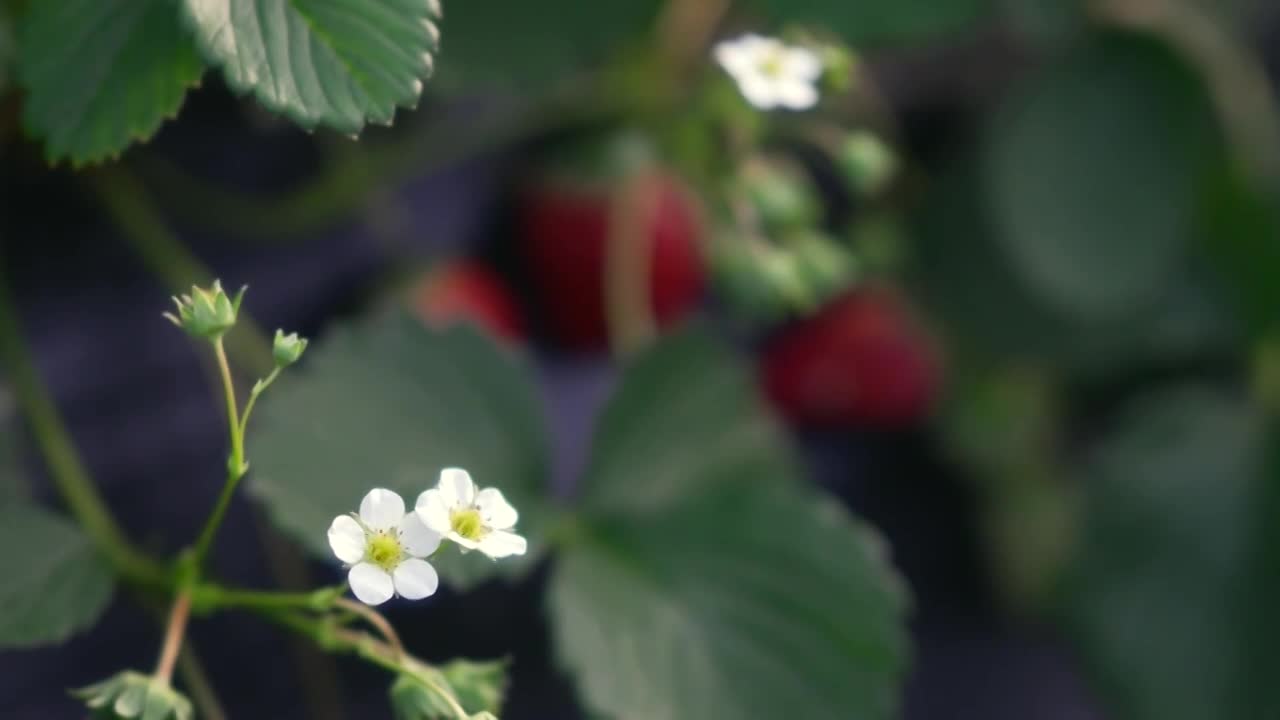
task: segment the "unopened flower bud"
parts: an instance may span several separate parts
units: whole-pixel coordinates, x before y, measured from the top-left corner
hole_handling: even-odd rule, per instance
[[[820,48],[819,52],[823,65],[823,72],[821,78],[822,85],[830,94],[842,93],[853,87],[858,65],[857,57],[850,49],[836,44],[825,44]]]
[[[247,286],[241,288],[233,299],[224,292],[219,281],[215,280],[210,288],[201,288],[193,285],[191,294],[173,298],[178,314],[166,313],[166,318],[193,336],[213,340],[219,339],[235,325],[237,314]]]
[[[308,339],[300,338],[296,332],[285,335],[282,330],[277,329],[273,344],[273,355],[276,366],[282,368],[294,364],[302,355],[308,344]]]
[[[864,131],[858,131],[849,135],[841,145],[837,162],[848,180],[856,191],[863,195],[876,195],[892,180],[898,169],[898,158],[893,149],[874,134]]]
[[[758,157],[750,160],[739,171],[738,183],[767,233],[778,234],[792,229],[812,226],[820,220],[821,206],[816,190],[802,168],[787,159]]]

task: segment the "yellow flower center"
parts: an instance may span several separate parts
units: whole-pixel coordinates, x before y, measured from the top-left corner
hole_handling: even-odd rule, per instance
[[[471,508],[460,510],[453,510],[450,514],[451,526],[454,532],[468,540],[477,541],[485,534],[485,529],[478,510]]]
[[[759,64],[759,70],[765,76],[772,79],[777,79],[781,77],[784,69],[784,58],[782,52],[775,50],[769,52],[762,57]]]
[[[399,563],[403,554],[403,550],[399,538],[392,534],[379,532],[372,535],[368,538],[366,552],[369,561],[390,573]]]

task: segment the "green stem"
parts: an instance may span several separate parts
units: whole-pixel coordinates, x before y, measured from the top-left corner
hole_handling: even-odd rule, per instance
[[[231,446],[231,454],[227,464],[227,477],[214,509],[199,536],[194,548],[193,559],[197,569],[206,556],[210,546],[222,522],[238,484],[246,473],[243,446],[243,436],[235,397],[234,386],[229,365],[221,338],[214,342],[214,349],[223,383]]]
[[[218,338],[214,343],[214,349],[223,384],[230,438],[231,442],[231,452],[230,467],[234,468],[239,474],[243,476],[244,466],[243,435],[240,429],[241,425],[237,408],[233,379],[222,339]]]
[[[116,569],[125,577],[144,584],[163,584],[166,572],[161,565],[138,550],[130,543],[108,509],[89,476],[62,421],[55,404],[43,383],[22,337],[19,320],[3,278],[0,276],[0,361],[11,381],[14,392],[29,421],[31,430],[48,466],[53,481],[72,514]]]
[[[287,613],[266,614],[266,618],[292,631],[309,637],[320,646],[326,649],[353,653],[364,660],[398,675],[405,673],[445,699],[458,720],[467,720],[471,717],[456,699],[450,689],[437,678],[438,672],[434,667],[408,654],[401,648],[373,637],[367,633],[333,626],[322,621]]]
[[[263,391],[273,383],[282,369],[276,366],[266,378],[255,385],[252,390],[240,420],[239,429],[240,436],[243,438],[246,432],[248,421],[257,400]]]
[[[239,608],[263,611],[273,611],[295,609],[326,610],[335,606],[346,586],[343,584],[306,593],[293,593],[226,588],[213,584],[198,585],[193,591],[194,599],[197,607],[203,610]]]
[[[381,613],[362,603],[338,596],[334,602],[335,606],[348,612],[359,616],[379,631],[391,648],[402,658],[409,657],[393,627]]]
[[[171,677],[181,649],[190,613],[192,596],[190,588],[184,588],[177,596],[171,608],[160,658],[153,676],[166,685],[170,684]]]
[[[616,356],[627,356],[647,346],[656,335],[657,331],[649,289],[653,249],[649,229],[658,201],[656,178],[641,172],[627,178],[611,196],[604,274],[604,303],[611,348]]]

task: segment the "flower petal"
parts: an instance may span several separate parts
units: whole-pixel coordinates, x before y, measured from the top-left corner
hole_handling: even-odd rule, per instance
[[[753,33],[746,33],[739,38],[738,43],[747,53],[756,65],[761,60],[784,50],[786,46],[777,38]]]
[[[514,527],[518,520],[518,513],[505,499],[498,488],[488,488],[479,492],[476,499],[476,506],[479,510],[481,519],[490,530],[506,530]]]
[[[475,496],[475,487],[470,475],[466,470],[459,468],[445,468],[440,473],[438,487],[448,509],[471,506]]]
[[[817,89],[809,82],[792,80],[780,83],[775,88],[775,99],[778,104],[791,110],[801,110],[809,108],[816,104],[819,97]]]
[[[420,494],[415,504],[415,514],[422,520],[426,527],[442,535],[447,535],[451,529],[450,509],[446,503],[440,489],[429,489]]]
[[[442,535],[426,525],[416,511],[405,515],[399,527],[399,537],[402,545],[409,554],[416,557],[426,557],[432,554],[441,543]]]
[[[775,108],[778,104],[777,91],[777,82],[758,73],[736,78],[740,92],[751,105],[761,110],[767,110]]]
[[[755,65],[755,55],[742,41],[722,41],[715,46],[713,53],[716,60],[724,70],[735,76],[742,71]]]
[[[479,543],[479,550],[490,557],[496,559],[514,555],[524,555],[527,549],[527,542],[525,538],[514,533],[503,531],[494,531],[484,536]]]
[[[394,594],[394,585],[391,575],[379,567],[371,563],[362,562],[352,567],[348,575],[348,581],[353,592],[358,599],[368,605],[379,605],[390,599]]]
[[[374,488],[361,500],[359,516],[369,530],[386,531],[397,528],[405,513],[405,508],[403,500],[396,492],[381,488]]]
[[[821,74],[823,69],[822,60],[816,52],[804,47],[790,47],[783,50],[782,60],[784,77],[795,80],[815,81]]]
[[[464,551],[477,549],[479,547],[479,543],[464,537],[455,532],[450,532],[447,536],[449,540],[450,540],[464,549]]]
[[[422,599],[435,593],[439,584],[439,578],[435,569],[425,560],[410,558],[400,563],[393,573],[395,591],[403,597],[412,600]]]
[[[345,563],[352,564],[357,563],[364,558],[366,547],[366,540],[365,531],[355,519],[346,514],[335,518],[328,531],[328,541],[334,553],[338,559]]]

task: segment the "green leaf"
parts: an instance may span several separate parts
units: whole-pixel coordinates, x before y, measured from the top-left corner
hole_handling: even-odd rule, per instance
[[[30,490],[23,472],[19,439],[22,437],[21,420],[17,412],[16,404],[7,386],[0,380],[0,507],[29,498]]]
[[[661,2],[657,0],[613,0],[606,2],[591,0],[544,0],[540,2],[511,2],[507,0],[463,0],[446,3],[442,27],[444,37],[439,63],[440,75],[437,86],[444,89],[489,88],[526,92],[548,85],[570,73],[606,56],[629,37],[638,37],[649,30]]]
[[[454,660],[438,668],[424,668],[417,674],[403,674],[391,685],[390,694],[393,711],[398,720],[454,720],[458,717],[449,698],[454,699],[468,714],[497,713],[500,709],[507,682],[507,661],[480,661]]]
[[[1088,30],[1088,13],[1084,0],[998,0],[1002,16],[1007,24],[1018,34],[1038,46],[1045,47],[1061,46]]]
[[[1275,481],[1263,474],[1265,444],[1262,416],[1238,395],[1207,387],[1185,387],[1146,397],[1127,410],[1102,442],[1083,476],[1087,495],[1083,541],[1075,572],[1064,598],[1069,634],[1080,646],[1102,688],[1117,705],[1117,716],[1138,720],[1201,720],[1205,718],[1275,717],[1280,704],[1274,673],[1280,653],[1275,630],[1276,584]]]
[[[665,341],[631,367],[601,426],[587,480],[581,526],[555,566],[549,602],[560,661],[577,676],[585,706],[604,717],[682,718],[888,718],[894,716],[906,662],[905,593],[888,565],[878,537],[795,480],[796,473],[741,368],[711,342],[688,333]]]
[[[181,106],[187,89],[197,84],[205,69],[187,33],[182,30],[171,0],[61,0],[30,3],[19,28],[19,79],[27,91],[23,121],[29,133],[45,139],[45,156],[52,162],[69,159],[75,167],[118,156],[130,143],[150,138],[166,118],[173,117]]]
[[[857,49],[867,46],[898,44],[915,44],[944,35],[953,34],[970,29],[990,14],[989,0],[757,0],[757,4],[779,23],[801,23],[836,32]]]
[[[33,504],[17,502],[0,506],[0,539],[8,550],[0,556],[0,609],[0,649],[24,648],[59,643],[93,625],[109,604],[113,590],[113,576],[107,563],[97,552],[88,538],[73,524]]]
[[[1275,281],[1280,275],[1280,245],[1274,241],[1280,234],[1280,197],[1272,190],[1255,187],[1244,178],[1237,168],[1223,168],[1211,184],[1206,205],[1205,230],[1202,234],[1207,254],[1222,275],[1240,314],[1255,334],[1274,332],[1280,319],[1280,284]]]
[[[1040,362],[1068,375],[1068,379],[1108,379],[1151,368],[1175,367],[1214,352],[1229,351],[1239,339],[1239,328],[1223,288],[1198,257],[1184,257],[1176,279],[1150,307],[1136,308],[1102,317],[1084,317],[1064,312],[1031,289],[1025,278],[1016,272],[1006,245],[997,241],[986,198],[981,195],[978,164],[961,157],[958,163],[941,173],[917,219],[917,271],[928,301],[951,334],[952,345],[969,355]]]
[[[201,50],[210,63],[222,67],[227,83],[237,92],[251,92],[266,108],[286,115],[306,129],[324,125],[348,134],[356,134],[369,122],[391,125],[397,107],[415,106],[432,69],[438,34],[433,21],[438,16],[437,0],[181,0],[184,18],[195,33]]]
[[[530,567],[545,544],[542,534],[549,509],[546,488],[550,463],[540,407],[523,363],[466,326],[433,332],[402,311],[335,331],[310,347],[302,365],[284,374],[262,398],[247,451],[252,466],[251,491],[267,508],[278,525],[319,556],[334,559],[325,535],[334,516],[355,511],[364,495],[375,486],[400,492],[410,509],[421,492],[435,486],[440,469],[451,466],[467,468],[479,486],[499,488],[520,513],[519,532],[529,537],[530,555],[496,563],[478,553],[462,555],[448,543],[432,561],[445,580],[465,589],[498,573],[514,576]]]
[[[605,513],[619,510],[635,513],[666,509],[686,494],[699,492],[713,482],[786,479],[794,476],[794,467],[773,418],[764,412],[748,373],[712,340],[696,331],[666,337],[660,346],[628,367],[623,384],[605,410],[594,437],[590,461],[583,482],[583,506],[588,512]]]
[[[1199,226],[1199,191],[1214,159],[1223,155],[1210,101],[1196,71],[1159,39],[1142,35],[1116,32],[1101,35],[1055,64],[997,113],[986,146],[985,179],[997,232],[1014,270],[1043,302],[1066,314],[1089,318],[1135,315],[1154,305],[1179,278]]]
[[[439,668],[449,686],[453,691],[457,700],[468,712],[477,713],[486,711],[496,713],[500,711],[505,690],[508,684],[507,669],[509,664],[507,660],[487,661],[474,661],[458,659],[446,663]]]

